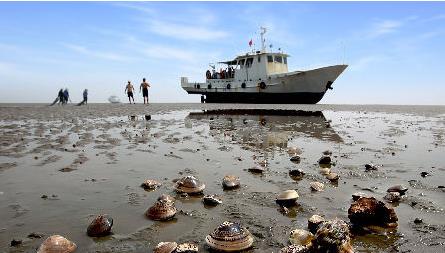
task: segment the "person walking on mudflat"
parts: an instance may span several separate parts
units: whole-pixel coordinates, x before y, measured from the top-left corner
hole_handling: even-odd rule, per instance
[[[142,90],[144,100],[144,104],[147,103],[148,105],[148,87],[150,87],[149,83],[147,83],[145,78],[143,78],[143,81],[140,86],[140,91]]]
[[[130,81],[128,81],[128,83],[125,89],[125,93],[126,92],[128,96],[129,102],[131,105],[131,99],[133,100],[133,104],[135,104],[134,98],[133,94],[134,88]]]
[[[87,104],[88,96],[88,89],[85,89],[83,92],[83,101],[82,101],[76,105],[80,106],[84,104],[86,105]]]

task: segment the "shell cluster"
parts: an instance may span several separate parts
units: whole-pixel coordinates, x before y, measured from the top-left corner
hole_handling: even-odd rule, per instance
[[[313,240],[311,250],[314,252],[326,252],[349,253],[353,253],[353,249],[351,243],[349,227],[343,220],[337,219],[324,222],[317,231]]]
[[[76,244],[72,242],[64,237],[59,235],[53,235],[49,237],[42,243],[37,251],[37,253],[70,253],[74,252],[77,248]]]
[[[161,186],[162,184],[159,182],[155,180],[151,179],[148,179],[144,181],[141,185],[141,187],[145,189],[146,190],[154,190]]]
[[[113,220],[110,216],[106,215],[100,215],[96,217],[95,217],[93,221],[90,224],[87,229],[87,232],[88,236],[95,237],[100,237],[105,236],[110,234],[112,226],[113,226]]]
[[[205,188],[205,184],[200,181],[200,180],[193,176],[187,176],[180,179],[176,182],[176,184],[175,188],[178,193],[197,194],[198,194],[202,193]]]
[[[248,230],[237,223],[225,221],[221,224],[210,234],[205,238],[207,245],[211,248],[218,251],[223,251],[227,252],[234,251],[241,251],[247,249],[251,247],[254,239]]]
[[[148,209],[145,214],[147,217],[153,220],[165,221],[166,220],[172,219],[175,215],[177,211],[173,202],[165,200],[158,200],[155,204]]]

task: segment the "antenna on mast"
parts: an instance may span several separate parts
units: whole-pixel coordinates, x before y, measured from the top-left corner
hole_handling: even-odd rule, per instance
[[[267,30],[266,29],[265,27],[260,27],[261,45],[261,51],[264,52],[266,51],[265,42],[264,34],[265,34]]]

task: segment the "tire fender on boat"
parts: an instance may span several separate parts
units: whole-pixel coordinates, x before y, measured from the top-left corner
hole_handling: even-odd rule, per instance
[[[241,88],[244,88],[242,89],[246,88],[246,83],[243,82],[241,85]]]
[[[212,85],[210,84],[208,84],[207,88],[210,89],[212,88]]]
[[[231,83],[227,84],[226,88],[227,86],[227,89],[231,89],[231,84],[229,84]]]
[[[259,83],[259,87],[262,89],[266,89],[266,84],[264,82],[260,82],[262,83]]]

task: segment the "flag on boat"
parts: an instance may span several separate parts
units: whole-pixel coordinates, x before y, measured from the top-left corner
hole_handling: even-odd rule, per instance
[[[253,43],[252,38],[249,42],[249,46],[251,47]]]

